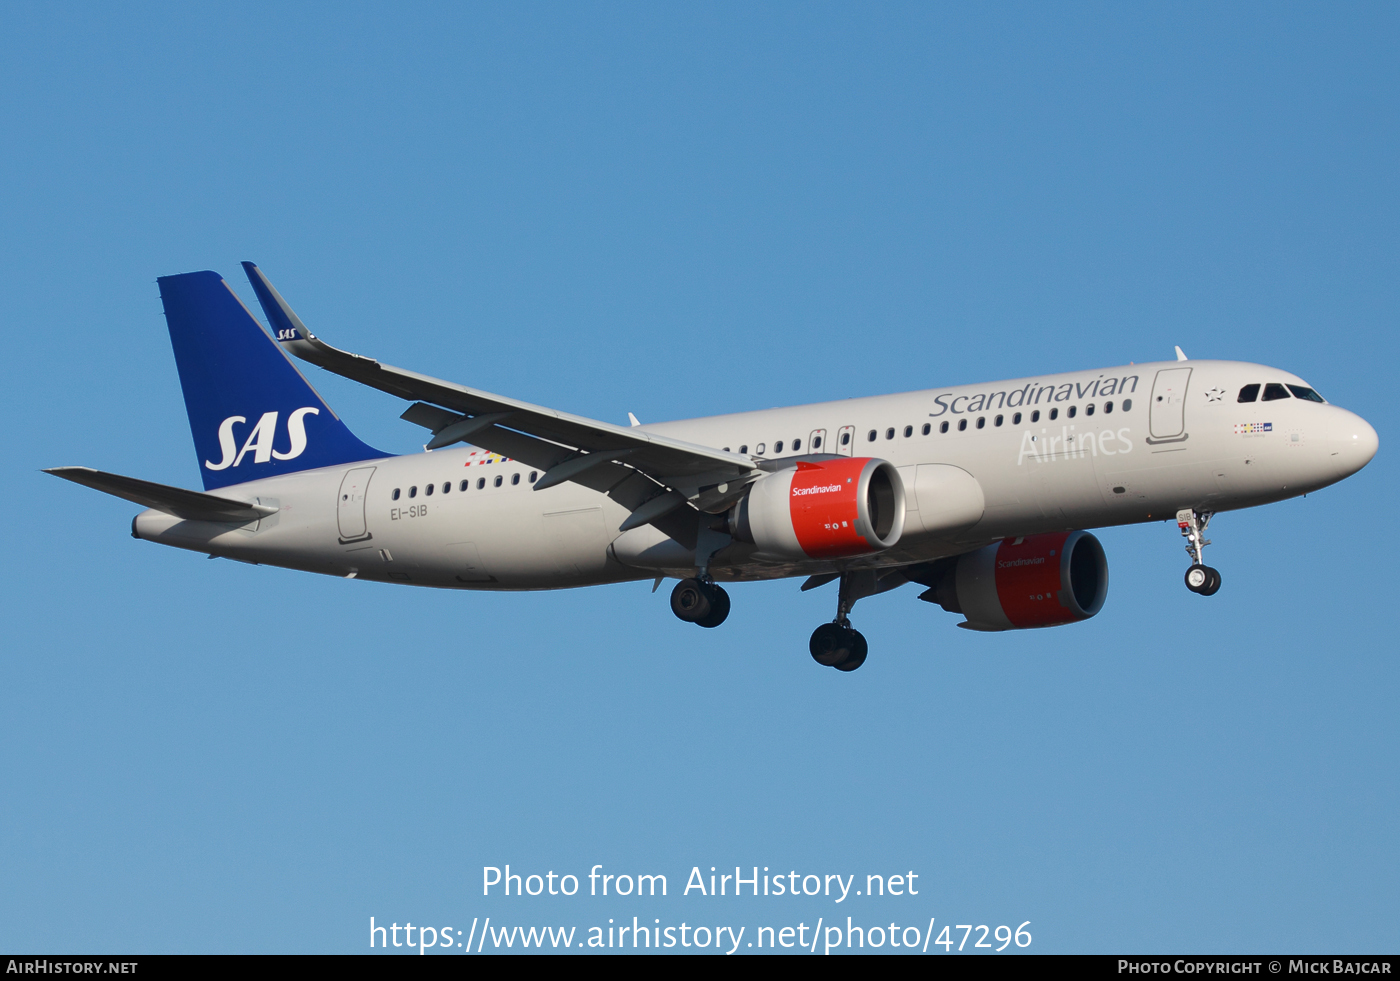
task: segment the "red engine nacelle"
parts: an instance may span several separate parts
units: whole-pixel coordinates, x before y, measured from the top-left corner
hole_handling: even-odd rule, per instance
[[[1101,610],[1108,591],[1108,568],[1103,548],[1094,536],[1082,530],[1009,539],[934,565],[915,579],[932,587],[920,597],[968,618],[960,627],[992,631],[1052,626],[1089,619]]]
[[[729,525],[734,538],[757,545],[761,553],[789,559],[832,558],[865,554],[889,548],[897,542],[904,527],[905,493],[899,474],[889,462],[870,458],[854,458],[815,462],[799,461],[796,466],[757,479],[743,499],[731,510]]]

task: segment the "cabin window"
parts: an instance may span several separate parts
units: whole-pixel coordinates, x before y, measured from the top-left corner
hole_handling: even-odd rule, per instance
[[[980,430],[984,428],[986,423],[985,417],[978,417],[976,424],[976,428]]]
[[[1326,401],[1314,390],[1308,387],[1289,384],[1288,388],[1296,398],[1319,403]]]
[[[795,452],[799,451],[801,447],[801,442],[800,438],[792,440],[792,451]]]
[[[945,421],[941,423],[939,430],[941,434],[947,433],[949,429],[949,422]]]
[[[511,480],[511,484],[514,486],[520,484],[520,473],[516,472],[518,473],[513,474]]]
[[[483,477],[477,479],[477,489],[479,490],[484,489],[487,480]]]
[[[739,447],[739,452],[742,454],[748,454],[748,448],[747,444],[744,444]]]
[[[758,443],[755,449],[756,453],[760,455],[765,453],[766,443]]]
[[[877,438],[877,431],[873,429],[868,432],[868,442],[874,442]]]
[[[409,499],[416,498],[418,489],[417,486],[411,486],[409,490]]]
[[[1250,384],[1242,387],[1239,392],[1236,402],[1243,403],[1252,403],[1257,401],[1261,386],[1260,384]]]
[[[999,414],[995,417],[994,421],[994,425],[998,427],[1002,426],[1004,421],[1004,416]]]
[[[466,479],[460,480],[459,489],[460,491],[464,492],[468,490],[470,486],[470,480]]]
[[[913,428],[911,425],[907,425],[904,429],[903,435],[907,438],[912,436],[913,432]]]
[[[452,486],[450,481],[444,483],[442,487],[442,491],[444,494],[450,492]]]
[[[1095,412],[1095,405],[1091,403],[1086,405],[1086,416],[1092,416]]]
[[[503,476],[497,475],[494,479],[493,486],[498,488],[502,486],[503,482]]]
[[[1053,421],[1058,418],[1058,408],[1052,408],[1049,413],[1049,420]]]
[[[531,471],[528,478],[530,484],[534,484],[536,481],[538,475],[538,471]]]
[[[780,440],[774,444],[774,454],[781,454],[783,450],[784,441]]]
[[[842,432],[840,441],[841,445],[848,445],[850,441],[851,437],[851,433],[847,432]]]
[[[401,491],[399,488],[395,488],[392,493],[391,499],[396,501],[400,499]]]
[[[1122,411],[1126,412],[1131,411],[1133,403],[1132,399],[1124,399],[1122,403]]]
[[[435,484],[430,484],[425,486],[424,490],[425,496],[432,496],[434,492],[435,488]]]
[[[929,435],[931,430],[931,424],[927,423],[922,425],[921,434],[925,436]]]
[[[1070,418],[1074,418],[1077,413],[1077,406],[1070,406],[1067,411],[1067,416]]]
[[[887,440],[894,438],[895,434],[895,430],[892,426],[886,430],[885,436]]]
[[[1019,411],[1013,415],[1012,420],[1012,425],[1019,425],[1022,419],[1022,415]]]
[[[1107,414],[1112,413],[1114,404],[1112,401],[1107,401],[1104,405],[1103,411]]]
[[[1040,418],[1040,410],[1033,410],[1031,417],[1031,423],[1037,423]]]
[[[1270,383],[1265,385],[1262,401],[1271,401],[1291,398],[1288,391],[1282,384]]]
[[[819,449],[822,444],[822,436],[815,436],[812,440],[812,449]]]
[[[963,419],[959,420],[958,427],[958,431],[965,431],[967,427],[967,419]]]

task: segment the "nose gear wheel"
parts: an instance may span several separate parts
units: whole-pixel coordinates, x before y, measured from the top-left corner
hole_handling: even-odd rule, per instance
[[[1198,563],[1192,565],[1185,574],[1185,582],[1188,589],[1199,594],[1209,596],[1217,592],[1221,584],[1221,577],[1219,572],[1213,568]]]

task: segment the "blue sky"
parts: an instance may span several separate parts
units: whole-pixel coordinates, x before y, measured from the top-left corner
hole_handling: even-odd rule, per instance
[[[8,6],[0,17],[0,282],[6,301],[5,482],[12,500],[0,672],[0,945],[50,951],[358,951],[376,922],[576,924],[642,919],[777,926],[847,915],[873,922],[1030,925],[1036,952],[1394,951],[1400,943],[1397,747],[1395,436],[1400,16],[1393,5],[310,5]],[[131,540],[132,506],[43,476],[40,467],[78,463],[195,488],[199,480],[154,278],[216,268],[252,305],[238,260],[256,260],[315,332],[389,362],[609,421],[658,420],[1170,357],[1175,343],[1194,356],[1264,361],[1294,371],[1377,428],[1381,454],[1358,476],[1308,498],[1218,518],[1210,531],[1225,587],[1209,601],[1184,590],[1181,539],[1169,523],[1102,531],[1114,578],[1104,613],[1080,626],[975,636],[907,588],[860,602],[855,618],[873,653],[853,676],[816,668],[804,648],[835,596],[785,582],[735,587],[733,616],[716,632],[680,625],[646,583],[561,593],[457,594],[348,582],[215,560]],[[921,895],[847,903],[675,896],[693,865],[844,874],[919,872]],[[481,897],[483,865],[521,870],[665,872],[673,886],[666,901]],[[400,453],[422,442],[395,399],[316,372],[311,379],[362,439]]]

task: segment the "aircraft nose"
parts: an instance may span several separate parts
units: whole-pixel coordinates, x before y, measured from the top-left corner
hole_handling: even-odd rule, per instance
[[[1354,474],[1368,464],[1378,451],[1379,441],[1376,431],[1368,422],[1356,414],[1347,412],[1342,424],[1337,427],[1334,444],[1339,468],[1343,477]]]

